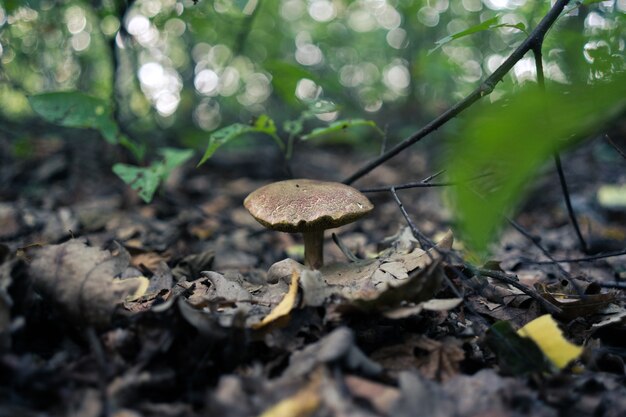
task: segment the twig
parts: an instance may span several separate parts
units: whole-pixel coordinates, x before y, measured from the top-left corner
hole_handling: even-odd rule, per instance
[[[399,198],[396,191],[394,187],[391,187],[389,190],[400,209],[412,232],[415,237],[419,242],[422,248],[429,247],[436,247],[426,236],[421,233],[412,220],[406,211],[402,202]]]
[[[407,223],[413,235],[419,242],[423,249],[425,243],[436,252],[445,260],[449,260],[452,252],[440,249],[438,246],[427,237],[420,232],[406,211],[393,186],[389,191],[391,192]],[[444,279],[448,287],[450,288],[457,298],[464,299],[464,304],[468,311],[485,322],[484,324],[488,326],[485,319],[477,313],[473,307],[465,301],[464,296],[464,292],[459,290],[444,273]],[[450,264],[453,271],[462,281],[464,277],[461,271],[457,268]],[[432,255],[427,251],[428,256],[433,259]],[[430,177],[433,177],[440,174],[438,173]]]
[[[545,263],[554,264],[576,291],[578,295],[582,298],[586,297],[585,296],[584,292],[569,273],[559,264],[545,247],[540,243],[540,239],[533,235],[529,232],[522,226],[518,223],[506,216],[504,216],[505,220],[512,226],[521,234],[527,238],[536,247],[551,261]]]
[[[558,314],[562,312],[560,308],[554,305],[528,287],[520,283],[515,276],[512,276],[503,272],[488,269],[480,268],[475,271],[479,273],[478,274],[496,279],[518,289],[541,304],[550,314]]]
[[[558,151],[553,154],[559,176],[560,182],[570,218],[581,243],[583,251],[586,252],[586,243],[582,237],[575,214],[572,208],[566,181],[564,176]],[[534,54],[538,85],[541,90],[545,92],[545,79],[542,58],[542,51],[543,37],[539,37],[536,41],[532,48],[533,56]],[[542,247],[537,239],[532,239],[534,245],[541,249],[544,254],[548,256],[565,276],[568,281],[577,292],[580,297],[584,299],[585,295],[582,289],[570,275],[560,264],[556,263],[547,250]],[[525,230],[519,225],[517,225],[517,231]]]
[[[553,156],[557,170],[562,191],[570,220],[573,226],[579,242],[581,250],[585,253],[587,253],[588,247],[585,240],[582,235],[575,213],[573,209],[567,184],[561,162],[558,150]],[[535,60],[538,86],[545,92],[545,80],[542,59],[542,47],[543,39],[537,39],[536,43],[533,45],[532,50]]]
[[[430,181],[444,172],[444,169],[418,182],[411,182],[407,183],[388,186],[384,186],[360,189],[359,191],[363,193],[384,192],[390,192],[392,188],[396,190],[408,189],[415,188],[427,188],[438,187],[453,186],[458,185],[465,182],[448,182],[432,183],[428,181]],[[486,173],[488,174],[482,174],[473,178],[467,181],[479,179],[492,174]]]
[[[380,151],[379,155],[383,155],[385,152],[387,147],[388,137],[388,125],[386,124],[383,130],[383,136],[382,138]]]
[[[613,141],[608,134],[605,134],[605,138],[608,142],[618,153],[622,158],[626,159],[626,153],[619,148]]]
[[[416,188],[429,188],[451,186],[456,185],[459,183],[452,182],[430,183],[425,183],[422,181],[418,182],[412,182],[401,184],[394,185],[390,186],[386,186],[367,188],[358,190],[363,193],[388,192],[392,189],[398,190]]]
[[[581,232],[574,210],[572,206],[569,192],[567,184],[562,167],[560,157],[557,151],[554,155],[554,159],[556,166],[562,191],[566,206],[569,217],[578,239],[581,251],[588,254],[588,246]]]
[[[556,259],[552,261],[535,261],[529,260],[524,262],[530,263],[537,264],[550,264],[555,262],[560,263],[569,263],[586,262],[613,257],[616,257],[626,255],[626,250],[612,252],[585,257],[577,258]]]
[[[447,110],[429,123],[420,130],[396,145],[386,152],[368,163],[344,180],[344,184],[350,184],[370,172],[377,167],[398,154],[403,150],[416,143],[448,122],[481,98],[491,93],[495,87],[518,61],[536,44],[537,40],[542,39],[559,16],[570,0],[557,0],[541,21],[530,34],[515,50],[490,76],[465,98]]]

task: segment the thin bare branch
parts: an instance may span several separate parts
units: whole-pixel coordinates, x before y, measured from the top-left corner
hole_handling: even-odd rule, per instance
[[[622,158],[626,159],[626,153],[617,146],[613,141],[608,134],[605,134],[605,138],[607,141],[616,151]]]
[[[448,122],[481,98],[491,93],[495,87],[511,69],[537,42],[542,40],[547,32],[557,19],[570,0],[557,0],[549,11],[530,34],[496,70],[471,93],[418,131],[368,163],[344,180],[344,184],[350,184],[370,172],[408,147],[416,143]]]
[[[596,260],[626,255],[626,250],[622,250],[620,251],[610,252],[591,256],[576,258],[555,259],[554,261],[535,261],[529,260],[524,262],[530,263],[537,264],[551,264],[555,262],[560,263],[567,263],[590,262]]]
[[[520,283],[516,276],[510,275],[503,272],[488,269],[480,268],[476,271],[481,275],[493,278],[498,280],[518,289],[538,302],[551,314],[557,314],[561,313],[561,309],[548,301],[532,289]]]

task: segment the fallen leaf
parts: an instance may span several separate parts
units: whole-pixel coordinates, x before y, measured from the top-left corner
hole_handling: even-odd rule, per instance
[[[136,296],[138,290],[144,286],[147,288],[146,278],[142,277],[138,278],[116,279],[129,265],[130,255],[121,245],[117,245],[117,254],[113,254],[109,251],[87,246],[84,241],[76,239],[59,245],[51,245],[34,250],[29,270],[35,289],[44,296],[54,301],[76,322],[100,325],[108,323],[115,309],[129,295]]]
[[[252,325],[252,329],[260,329],[285,317],[288,316],[291,311],[296,305],[298,290],[298,286],[300,274],[295,270],[292,274],[289,289],[280,303],[266,316],[259,322]]]
[[[451,299],[432,299],[413,306],[405,306],[389,310],[383,313],[384,316],[391,319],[400,319],[405,318],[419,314],[424,310],[431,311],[447,311],[455,308],[463,302],[463,298],[453,298]]]
[[[562,369],[581,355],[583,348],[572,343],[565,339],[557,324],[551,316],[546,314],[530,322],[517,331],[520,336],[529,338],[537,344],[543,353],[558,369]]]
[[[384,415],[388,415],[393,404],[396,402],[400,395],[399,390],[396,388],[376,382],[368,380],[358,376],[352,375],[347,375],[344,380],[345,385],[353,396],[370,403],[376,411]]]
[[[293,395],[279,402],[262,413],[259,417],[306,417],[311,415],[316,411],[320,404],[320,397],[319,390],[321,382],[321,378],[319,372],[315,372],[311,380],[308,384]]]
[[[130,264],[135,267],[139,267],[142,266],[146,268],[151,271],[155,271],[160,263],[164,261],[168,261],[169,257],[159,254],[155,252],[147,252],[143,253],[139,253],[131,257]]]
[[[565,284],[558,283],[553,285],[548,285],[541,283],[537,283],[535,287],[540,295],[548,301],[561,309],[559,317],[568,320],[572,320],[578,317],[586,317],[590,315],[599,313],[602,310],[618,300],[618,293],[614,291],[610,291],[605,293],[585,293],[583,298],[576,289],[565,281]],[[593,284],[583,281],[577,280],[578,285],[581,289],[590,288]]]
[[[446,381],[459,374],[459,364],[465,357],[465,353],[460,346],[460,342],[456,339],[451,337],[447,337],[440,341],[421,336],[415,341],[415,347],[427,352],[426,355],[417,358],[416,365],[423,375],[430,379],[441,381]]]
[[[426,251],[418,248],[408,253],[398,252],[393,246],[376,259],[358,261],[350,263],[336,263],[322,267],[319,274],[303,272],[302,283],[305,305],[318,306],[334,296],[345,300],[341,304],[347,308],[356,308],[364,310],[386,310],[404,301],[418,302],[430,300],[439,289],[443,276],[440,251],[446,251],[451,249],[453,238],[449,231],[436,247]]]
[[[597,193],[597,201],[602,207],[614,210],[626,210],[626,184],[606,184],[599,187]]]

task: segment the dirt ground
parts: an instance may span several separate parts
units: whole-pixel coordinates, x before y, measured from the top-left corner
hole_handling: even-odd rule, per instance
[[[404,207],[418,231],[435,242],[456,235],[453,249],[423,252],[390,192],[367,193],[375,208],[368,217],[333,231],[346,249],[342,251],[326,231],[325,247],[326,265],[340,263],[317,274],[285,263],[268,274],[271,265],[288,257],[302,262],[302,241],[297,235],[265,230],[242,206],[243,199],[256,188],[287,176],[283,160],[271,149],[221,152],[200,169],[192,161],[175,171],[151,204],[145,204],[109,170],[121,156],[102,143],[33,139],[31,156],[16,158],[8,138],[0,138],[0,416],[164,416],[571,416],[626,416],[624,296],[621,282],[626,276],[626,255],[574,262],[551,263],[541,248],[557,259],[576,259],[591,256],[581,252],[564,204],[556,170],[550,164],[540,174],[514,219],[535,241],[507,225],[487,264],[464,247],[442,188],[420,188],[397,191]],[[563,154],[563,165],[582,230],[594,254],[626,250],[626,207],[619,192],[608,203],[598,196],[615,184],[626,184],[626,161],[601,137]],[[341,181],[369,157],[344,147],[299,148],[291,167],[296,177]],[[418,147],[410,149],[355,184],[359,188],[419,181],[439,171],[431,151]],[[585,349],[570,362],[559,367],[544,349],[511,332],[550,312],[568,341]],[[558,340],[558,331],[541,337]]]

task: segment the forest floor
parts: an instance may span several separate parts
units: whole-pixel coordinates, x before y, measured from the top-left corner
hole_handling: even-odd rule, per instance
[[[442,188],[421,188],[397,191],[405,209],[419,231],[440,245],[441,251],[420,249],[391,192],[368,193],[375,208],[368,217],[334,231],[346,248],[362,260],[349,261],[327,231],[325,245],[326,264],[340,265],[314,274],[283,263],[268,275],[270,265],[289,257],[302,262],[302,243],[299,236],[266,230],[242,207],[243,199],[256,188],[286,176],[282,159],[270,151],[221,152],[199,170],[190,162],[174,172],[152,204],[145,204],[109,170],[117,155],[97,144],[49,140],[33,143],[34,154],[19,158],[12,156],[9,141],[0,138],[0,416],[136,417],[215,416],[615,416],[626,416],[626,334],[623,289],[607,287],[626,277],[626,255],[579,262],[551,263],[532,240],[510,227],[505,228],[488,261],[480,270],[462,265],[460,260],[479,263],[457,238],[451,253],[445,246],[456,232],[453,213],[443,203],[445,192]],[[598,200],[598,190],[626,182],[626,161],[599,138],[563,155],[563,164],[581,226],[595,253],[626,249],[626,210],[623,199]],[[556,171],[551,165],[542,172],[515,218],[556,259],[584,258],[565,208]],[[347,148],[301,148],[292,164],[296,177],[341,180],[358,168],[367,157]],[[438,171],[427,152],[412,148],[356,183],[361,188],[423,180]],[[569,364],[555,364],[562,352],[532,343],[512,332],[550,311],[567,340],[585,349]],[[537,337],[568,347],[554,328]]]

